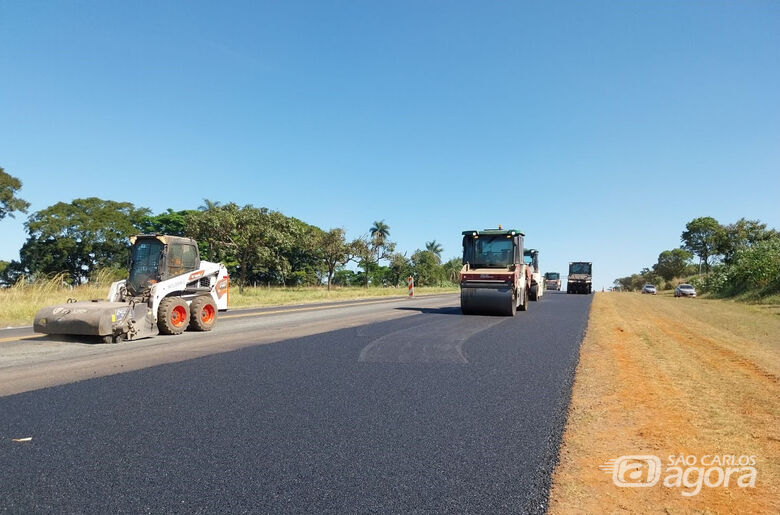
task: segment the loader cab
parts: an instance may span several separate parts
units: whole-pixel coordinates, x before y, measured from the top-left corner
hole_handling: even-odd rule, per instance
[[[463,231],[463,253],[462,264],[469,264],[470,268],[505,268],[522,263],[524,234],[519,231],[510,229],[506,230],[500,229],[487,229],[480,231]]]
[[[131,238],[131,257],[130,272],[127,284],[128,290],[133,294],[139,294],[146,290],[156,283],[199,269],[200,262],[197,244],[193,239],[173,236],[153,235],[139,235]]]

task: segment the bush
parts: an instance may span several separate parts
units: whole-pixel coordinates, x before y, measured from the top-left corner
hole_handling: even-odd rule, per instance
[[[712,268],[710,273],[698,276],[692,280],[693,285],[704,292],[727,297],[739,295],[749,291],[760,292],[761,296],[774,294],[780,292],[780,239],[772,238],[738,250],[735,254],[731,264],[727,265],[723,264]]]
[[[780,239],[775,238],[768,240],[762,241],[750,247],[738,250],[734,259],[733,271],[735,280],[739,283],[745,284],[748,289],[763,289],[771,284],[780,282]]]

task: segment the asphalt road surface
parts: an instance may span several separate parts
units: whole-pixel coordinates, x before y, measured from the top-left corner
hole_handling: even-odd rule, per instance
[[[366,512],[544,512],[564,423],[580,343],[586,326],[591,296],[550,293],[516,317],[461,316],[457,296],[347,303],[343,305],[229,312],[211,333],[164,337],[112,345],[42,340],[20,331],[0,333],[0,498],[0,511],[16,513],[47,512],[261,512],[361,513]]]

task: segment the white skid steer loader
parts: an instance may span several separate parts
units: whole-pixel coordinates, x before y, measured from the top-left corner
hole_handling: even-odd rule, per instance
[[[97,336],[105,343],[116,343],[126,339],[131,340],[162,334],[180,334],[188,328],[200,331],[210,331],[216,323],[218,312],[228,310],[229,278],[225,265],[200,260],[196,242],[189,238],[160,235],[139,235],[130,238],[132,246],[129,279],[113,282],[105,301],[70,301],[65,304],[42,308],[36,314],[33,325],[36,332],[54,335],[86,335]]]

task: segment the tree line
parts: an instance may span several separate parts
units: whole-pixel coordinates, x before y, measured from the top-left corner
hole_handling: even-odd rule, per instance
[[[687,223],[680,237],[681,247],[661,252],[655,264],[629,276],[616,279],[613,285],[621,290],[634,291],[648,283],[671,289],[675,279],[689,281],[702,291],[722,296],[735,296],[748,293],[760,297],[780,293],[780,233],[758,220],[741,219],[732,224],[722,224],[712,217],[698,217]]]
[[[375,222],[365,234],[349,241],[343,228],[323,229],[279,212],[251,205],[223,204],[205,199],[203,204],[196,209],[177,211],[170,209],[158,214],[129,203],[91,197],[76,199],[69,203],[60,202],[31,214],[25,223],[27,238],[20,251],[20,260],[0,263],[0,285],[9,286],[21,280],[32,281],[64,272],[70,284],[82,284],[99,272],[112,271],[116,278],[126,276],[129,263],[129,236],[140,233],[153,233],[192,237],[198,242],[202,259],[223,262],[241,289],[250,285],[309,286],[322,284],[352,286],[398,286],[406,284],[407,276],[414,276],[417,285],[434,286],[456,281],[460,265],[459,259],[441,263],[442,247],[434,239],[409,257],[395,250],[395,244],[390,239],[390,228],[383,220]],[[24,213],[29,205],[17,204],[15,211]],[[346,265],[355,263],[359,270],[350,270]],[[15,191],[21,185],[14,183]]]

